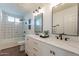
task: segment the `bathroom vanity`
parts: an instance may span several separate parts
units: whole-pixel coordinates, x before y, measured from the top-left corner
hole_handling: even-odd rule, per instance
[[[52,32],[51,37],[50,34],[48,38],[42,38],[38,35],[27,35],[25,39],[25,52],[30,56],[78,56],[79,54],[79,45],[78,47],[79,43],[79,39],[78,41],[79,37],[79,4],[75,3],[63,3],[65,4],[60,4],[52,8],[52,14],[51,12],[52,16],[52,25],[50,29],[53,31]],[[36,23],[34,27],[35,33],[37,33],[44,32],[44,31],[49,29],[50,28],[44,28],[43,25],[43,18],[45,21],[47,19],[44,19],[43,16],[38,17],[38,16],[33,17],[35,18],[35,22],[33,23]],[[35,31],[39,29],[43,29],[40,31]],[[38,26],[38,25],[39,22],[40,24],[39,25],[42,25],[43,26]],[[61,41],[60,38],[57,37],[59,36],[61,37]],[[40,23],[40,20],[42,20],[42,22]],[[49,25],[47,22],[46,25]],[[50,19],[49,17],[48,20]],[[51,32],[50,30],[48,31]]]
[[[79,55],[79,47],[77,47],[77,43],[76,42],[72,42],[72,41],[62,41],[55,38],[55,36],[52,36],[48,38],[42,38],[36,35],[29,35],[26,37],[26,40],[25,40],[25,50],[27,54],[30,56],[78,56]],[[79,44],[79,43],[78,43]],[[77,47],[77,48],[76,48]]]

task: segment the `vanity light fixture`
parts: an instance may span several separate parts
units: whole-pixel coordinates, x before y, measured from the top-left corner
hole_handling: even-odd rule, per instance
[[[41,9],[41,7],[38,7],[38,9]]]
[[[35,13],[35,11],[32,12]]]
[[[39,7],[34,11],[33,12],[34,17],[35,16],[41,13],[45,13],[44,12],[43,8]]]
[[[36,8],[35,12],[39,12],[38,8],[37,10]]]

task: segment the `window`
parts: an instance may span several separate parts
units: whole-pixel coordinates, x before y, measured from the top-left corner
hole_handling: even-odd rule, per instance
[[[36,23],[37,26],[40,26],[40,20],[37,20]]]
[[[8,21],[10,22],[14,22],[14,17],[8,16]]]
[[[20,19],[19,18],[15,18],[15,22],[19,23],[20,21]]]
[[[11,16],[8,16],[8,21],[11,22],[19,23],[20,22],[20,18],[16,18]]]

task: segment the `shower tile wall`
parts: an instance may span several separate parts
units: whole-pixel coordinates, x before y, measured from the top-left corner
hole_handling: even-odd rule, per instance
[[[0,12],[0,39],[4,39],[4,32],[5,34],[4,30],[5,31],[4,27],[3,23],[4,24],[3,20],[2,19],[2,12]]]
[[[2,20],[1,17],[1,12],[0,15],[0,39],[6,39],[18,37],[22,37],[23,35],[23,22],[21,21],[20,23],[10,22],[9,23],[7,15],[4,11],[2,14]]]

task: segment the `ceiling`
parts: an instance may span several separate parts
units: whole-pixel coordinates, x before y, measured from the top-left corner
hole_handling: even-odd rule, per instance
[[[49,4],[47,3],[0,3],[0,10],[2,10],[8,13],[16,15],[23,16],[29,13],[29,12],[33,12],[35,10],[39,7],[41,7],[41,8]]]
[[[47,3],[18,3],[17,6],[21,9],[28,12],[32,12],[33,11],[39,7],[41,7],[41,8],[49,4]]]

